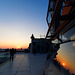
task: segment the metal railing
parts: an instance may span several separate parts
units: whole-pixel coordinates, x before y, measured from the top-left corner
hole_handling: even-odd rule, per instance
[[[0,64],[1,64],[9,59],[10,59],[10,53],[8,52],[0,52]]]

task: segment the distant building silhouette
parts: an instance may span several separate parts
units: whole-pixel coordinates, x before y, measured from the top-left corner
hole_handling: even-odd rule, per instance
[[[32,33],[31,40],[31,46],[30,44],[31,48],[30,46],[30,51],[32,54],[35,50],[36,52],[37,53],[47,53],[49,49],[50,41],[50,39],[40,38],[35,38],[33,34]]]

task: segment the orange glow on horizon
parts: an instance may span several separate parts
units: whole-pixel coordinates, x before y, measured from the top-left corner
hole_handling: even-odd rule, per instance
[[[8,45],[4,44],[6,45],[0,45],[0,48],[5,49],[10,48],[8,49],[13,48],[19,49],[22,48],[23,49],[28,48],[28,45],[22,45],[24,46],[17,45],[19,46],[14,45],[10,45],[12,44]]]
[[[0,41],[0,48],[3,49],[7,49],[7,48],[11,49],[12,48],[17,48],[15,49],[20,48],[24,49],[29,47],[29,41],[25,42],[23,40],[21,41],[17,41],[13,40],[9,41],[11,40],[6,41],[8,40],[4,41]],[[19,46],[19,47],[18,48],[18,46]]]

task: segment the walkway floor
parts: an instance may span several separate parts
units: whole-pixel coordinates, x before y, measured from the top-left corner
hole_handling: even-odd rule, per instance
[[[14,61],[9,61],[5,64],[1,66],[0,67],[0,75],[43,75],[44,68],[44,64],[46,59],[46,54],[37,54],[34,56],[33,54],[27,53],[26,54],[22,53],[23,54],[16,54],[15,57]]]

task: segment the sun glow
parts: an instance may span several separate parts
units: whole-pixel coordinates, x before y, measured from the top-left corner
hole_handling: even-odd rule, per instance
[[[65,63],[62,63],[63,66],[65,66]]]
[[[17,46],[18,49],[22,47],[18,46]]]

